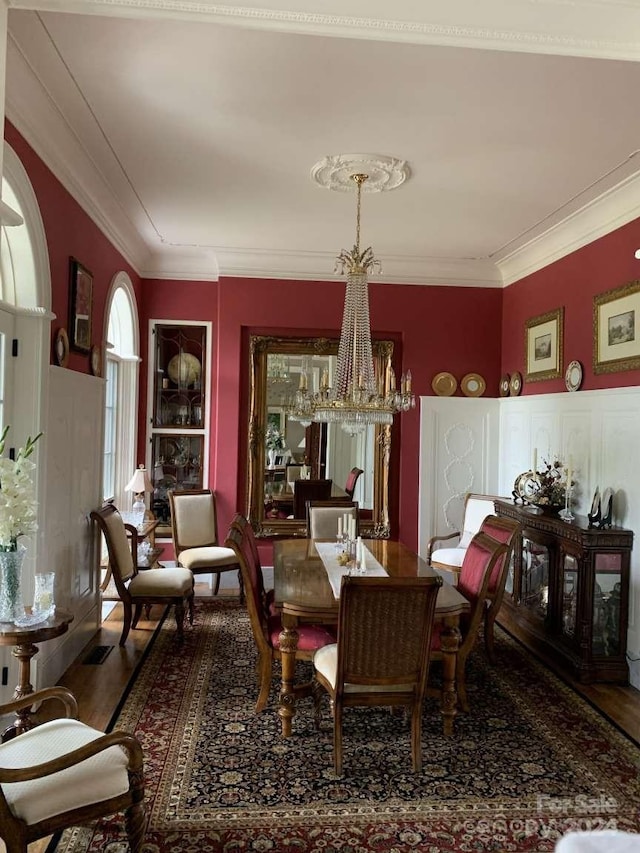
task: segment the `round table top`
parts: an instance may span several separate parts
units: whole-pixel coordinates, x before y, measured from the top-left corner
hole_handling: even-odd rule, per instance
[[[55,614],[46,620],[34,625],[20,626],[7,622],[0,622],[0,645],[20,645],[26,643],[38,643],[64,634],[74,617],[72,613],[58,609],[57,608]]]

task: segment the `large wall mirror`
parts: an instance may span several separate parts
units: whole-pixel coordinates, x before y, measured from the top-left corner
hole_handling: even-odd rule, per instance
[[[331,479],[333,496],[343,497],[350,471],[355,467],[363,470],[356,483],[353,499],[359,502],[362,536],[385,538],[390,536],[389,511],[389,465],[392,426],[371,426],[357,435],[349,436],[339,425],[302,421],[291,414],[291,404],[304,374],[310,393],[318,389],[323,376],[330,378],[334,375],[339,340],[320,338],[282,338],[253,335],[250,339],[250,366],[251,388],[248,439],[248,514],[257,536],[306,536],[306,519],[303,510],[294,507],[295,481],[301,479]],[[376,372],[381,376],[393,353],[393,341],[372,341]]]

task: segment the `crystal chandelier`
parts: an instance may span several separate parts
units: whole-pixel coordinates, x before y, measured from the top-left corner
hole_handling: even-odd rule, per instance
[[[309,389],[308,365],[305,358],[302,364],[298,388],[292,398],[287,401],[286,410],[288,419],[299,422],[305,428],[309,426],[314,419],[314,399]]]
[[[330,387],[328,375],[323,375],[319,391],[311,398],[314,421],[339,423],[347,434],[355,435],[361,432],[370,424],[391,424],[394,414],[415,408],[415,398],[411,390],[411,372],[404,373],[398,390],[393,369],[388,363],[384,375],[375,376],[372,353],[367,274],[374,270],[380,271],[380,263],[374,256],[372,248],[360,249],[361,194],[363,185],[369,176],[363,173],[357,173],[350,176],[357,186],[356,242],[351,251],[342,250],[337,258],[335,271],[347,276],[344,309],[334,385]]]
[[[268,359],[267,370],[267,381],[272,384],[279,383],[288,383],[290,379],[290,368],[288,359],[280,355],[270,355]]]

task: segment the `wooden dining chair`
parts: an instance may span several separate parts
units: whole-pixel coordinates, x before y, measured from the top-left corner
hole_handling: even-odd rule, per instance
[[[124,811],[126,832],[131,853],[141,853],[145,828],[143,759],[141,745],[133,735],[120,731],[105,734],[77,720],[78,708],[74,695],[62,687],[51,687],[32,693],[0,707],[1,716],[41,702],[56,700],[64,704],[65,718],[49,720],[0,745],[0,837],[4,841],[7,853],[26,853],[31,843],[68,827],[83,825],[98,818]]]
[[[144,606],[155,604],[174,605],[178,637],[183,639],[183,627],[186,603],[189,613],[189,621],[193,624],[194,577],[191,571],[183,567],[150,569],[139,571],[137,564],[137,535],[135,527],[126,524],[113,504],[108,503],[90,513],[90,518],[97,523],[105,539],[113,579],[120,599],[123,605],[123,626],[119,645],[124,646],[131,627],[136,628]]]
[[[331,496],[331,492],[333,483],[332,479],[310,479],[308,480],[294,480],[293,510],[293,517],[297,519],[306,519],[306,503],[310,500],[329,500]]]
[[[437,594],[442,584],[442,577],[402,578],[344,576],[341,585],[337,643],[324,646],[313,655],[316,726],[320,726],[320,700],[322,688],[329,694],[333,710],[334,768],[337,775],[342,773],[342,730],[343,708],[354,706],[405,706],[411,709],[411,750],[413,771],[420,772],[422,765],[422,713],[430,655],[430,647]]]
[[[170,506],[172,533],[176,560],[182,566],[189,569],[193,574],[209,574],[215,577],[214,595],[218,595],[221,574],[230,571],[237,572],[241,602],[243,597],[242,577],[234,554],[230,549],[219,544],[217,524],[217,512],[215,495],[211,489],[199,489],[195,490],[169,490],[168,494]]]
[[[349,499],[353,499],[354,494],[357,482],[360,477],[364,472],[363,470],[356,466],[351,469],[347,478],[344,489]]]
[[[473,537],[466,550],[458,581],[457,588],[468,600],[471,606],[469,612],[465,614],[460,624],[461,640],[456,659],[456,683],[459,706],[465,711],[469,711],[469,706],[466,689],[466,661],[476,641],[479,627],[484,617],[491,579],[495,568],[500,560],[504,563],[508,550],[507,545],[492,538],[485,533],[479,532]],[[434,628],[431,646],[432,650],[432,660],[442,660],[443,655],[441,641],[442,623],[437,623]]]
[[[336,540],[338,528],[338,519],[349,518],[355,518],[356,536],[359,536],[359,511],[358,502],[347,500],[331,499],[327,501],[307,501],[306,507],[307,529],[307,538],[317,540]]]
[[[496,561],[490,578],[485,601],[484,624],[484,635],[486,652],[491,662],[495,663],[494,625],[502,604],[511,559],[517,534],[521,527],[520,523],[512,519],[489,515],[484,520],[481,526],[481,530],[493,539],[506,545],[507,549],[506,553]]]
[[[249,536],[243,536],[240,525],[232,523],[225,544],[234,550],[243,576],[247,609],[254,638],[258,653],[257,669],[259,686],[259,693],[255,708],[256,713],[263,711],[268,702],[272,678],[273,661],[281,660],[280,643],[280,634],[282,630],[282,624],[279,612],[270,612],[264,588],[264,583],[259,563],[255,557]],[[322,646],[335,641],[335,634],[325,626],[307,624],[296,627],[299,636],[296,659],[311,660],[316,650]]]

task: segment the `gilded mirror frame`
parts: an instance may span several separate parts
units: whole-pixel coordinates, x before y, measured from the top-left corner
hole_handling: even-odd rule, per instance
[[[250,379],[249,421],[248,431],[247,500],[246,514],[252,525],[257,537],[306,537],[306,521],[298,519],[279,519],[265,518],[264,507],[266,457],[265,438],[267,419],[267,363],[269,354],[288,355],[337,355],[339,340],[326,338],[291,338],[251,335],[249,347],[250,365],[249,371]],[[389,466],[391,449],[392,425],[376,425],[374,447],[373,506],[372,518],[361,518],[360,524],[361,536],[371,538],[390,538],[389,507]],[[373,341],[372,344],[375,372],[382,371],[391,360],[393,353],[393,341]]]

